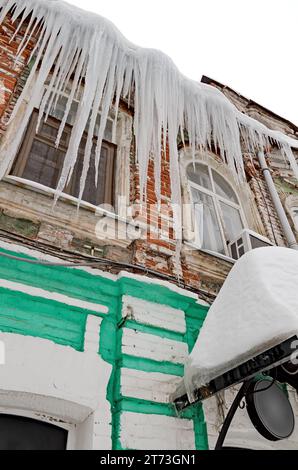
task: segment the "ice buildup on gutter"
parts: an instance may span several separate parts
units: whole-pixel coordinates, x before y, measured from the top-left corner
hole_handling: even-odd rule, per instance
[[[169,147],[172,197],[172,203],[180,204],[180,187],[177,136],[187,131],[190,146],[194,155],[196,150],[209,148],[212,142],[218,147],[223,160],[240,181],[245,177],[240,142],[241,135],[252,150],[266,147],[271,139],[275,140],[291,165],[294,173],[298,178],[298,169],[290,147],[297,147],[297,141],[268,129],[258,122],[238,112],[234,105],[219,91],[211,86],[190,80],[181,74],[169,57],[157,50],[140,48],[126,40],[112,23],[98,15],[86,12],[59,0],[0,0],[0,24],[9,12],[13,11],[12,21],[18,20],[18,32],[23,25],[26,33],[19,47],[18,54],[22,53],[33,34],[39,39],[31,55],[35,60],[24,89],[14,109],[11,120],[15,118],[20,106],[31,89],[31,95],[23,120],[14,139],[2,148],[0,158],[0,179],[4,176],[13,161],[34,107],[39,109],[39,123],[44,112],[47,116],[57,103],[58,95],[69,86],[70,91],[64,117],[59,130],[56,144],[58,144],[70,110],[71,103],[83,79],[84,83],[83,93],[78,108],[60,178],[56,191],[56,201],[71,177],[78,155],[79,144],[88,122],[88,134],[80,185],[79,201],[83,193],[89,166],[94,130],[99,109],[101,113],[101,121],[97,142],[95,167],[98,168],[102,141],[109,111],[112,105],[117,112],[120,98],[128,99],[133,89],[134,131],[136,146],[136,157],[139,164],[141,197],[145,191],[149,158],[154,159],[156,190],[158,200],[160,195],[160,183],[161,147],[167,143]],[[175,219],[176,235],[181,229],[179,213]],[[45,92],[45,82],[50,81]],[[98,178],[98,169],[94,178]]]

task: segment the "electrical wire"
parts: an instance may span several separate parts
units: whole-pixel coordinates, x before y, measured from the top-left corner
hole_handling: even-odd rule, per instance
[[[80,261],[77,259],[72,261],[66,262],[57,262],[37,260],[26,258],[19,256],[11,255],[7,253],[0,252],[0,256],[17,261],[24,262],[35,265],[45,266],[52,267],[64,267],[68,268],[85,267],[97,268],[100,266],[108,265],[115,268],[120,269],[124,268],[136,271],[140,271],[154,276],[164,280],[173,282],[178,285],[177,279],[173,276],[167,275],[151,269],[141,265],[114,261],[104,258],[89,258],[89,260]],[[216,296],[208,292],[198,289],[193,288],[180,281],[179,286],[187,290],[195,293],[207,298],[210,303],[210,298],[214,299]]]

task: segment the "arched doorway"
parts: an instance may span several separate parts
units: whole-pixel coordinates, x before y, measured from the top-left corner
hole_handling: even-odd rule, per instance
[[[0,414],[0,450],[66,450],[68,432],[64,429],[48,423],[21,416],[4,414]]]

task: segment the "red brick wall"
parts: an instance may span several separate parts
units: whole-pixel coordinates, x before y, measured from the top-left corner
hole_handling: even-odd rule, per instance
[[[173,276],[175,273],[175,267],[172,259],[175,254],[176,244],[173,231],[173,215],[170,204],[171,194],[171,189],[169,163],[169,150],[167,146],[166,152],[162,152],[161,169],[161,204],[159,210],[155,189],[155,184],[154,165],[153,160],[149,162],[146,190],[146,202],[143,206],[143,210],[136,214],[140,222],[147,224],[149,228],[146,235],[146,240],[139,240],[134,243],[134,262],[141,264],[151,269]],[[131,166],[131,172],[132,176],[131,183],[131,203],[140,203],[140,191],[138,171],[138,165],[136,165],[133,158]]]
[[[25,83],[28,74],[28,70],[27,66],[30,55],[34,46],[34,40],[30,40],[26,48],[23,52],[20,57],[17,57],[17,51],[25,33],[24,28],[22,28],[14,38],[14,34],[17,28],[17,21],[13,25],[8,17],[0,27],[0,84],[1,96],[2,98],[0,102],[0,138],[4,133],[6,128],[6,124]]]
[[[282,246],[286,246],[286,242],[283,233],[277,214],[272,202],[267,186],[260,168],[258,160],[256,159],[245,158],[245,164],[247,176],[251,190],[254,195],[259,214],[261,218],[267,236],[272,243]]]

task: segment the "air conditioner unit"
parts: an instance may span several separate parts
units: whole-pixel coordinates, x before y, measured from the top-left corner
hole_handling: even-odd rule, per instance
[[[228,244],[229,249],[231,257],[235,259],[238,259],[246,252],[255,248],[263,247],[268,246],[272,246],[273,244],[269,239],[253,231],[248,229],[244,229],[239,235],[239,236]]]

